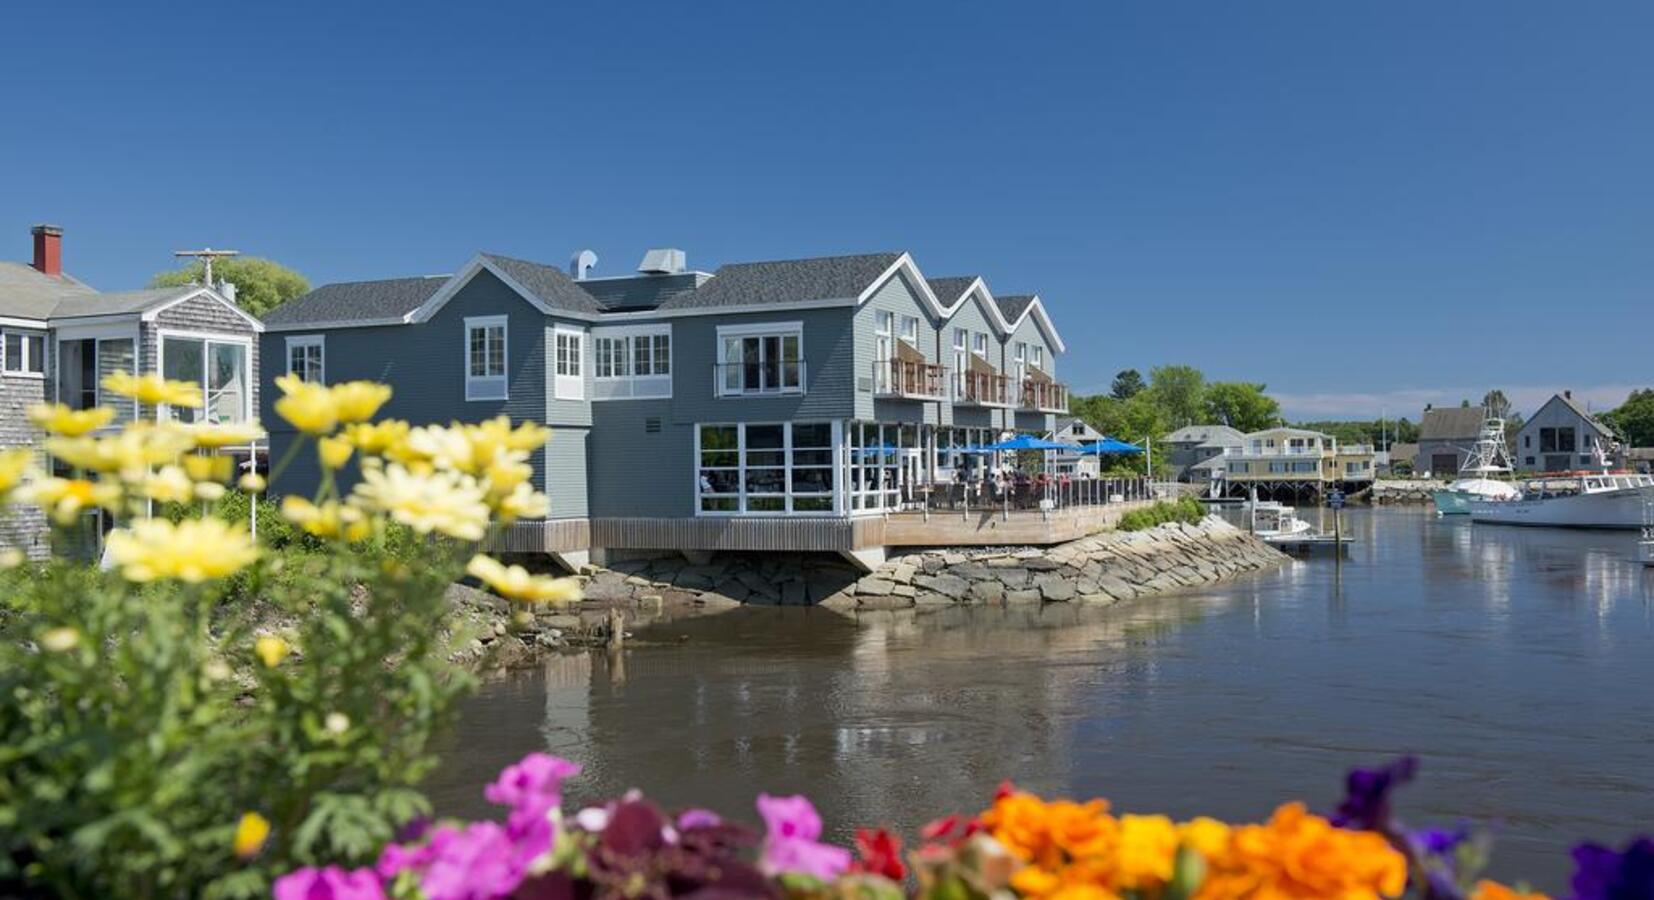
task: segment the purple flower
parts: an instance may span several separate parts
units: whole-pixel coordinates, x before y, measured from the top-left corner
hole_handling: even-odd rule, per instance
[[[373,871],[367,869],[345,870],[335,865],[320,869],[314,868],[301,869],[277,879],[272,887],[275,900],[384,900],[385,896],[380,882]]]
[[[682,811],[677,818],[676,825],[679,830],[685,830],[704,827],[716,827],[722,823],[721,817],[709,810],[695,808]]]
[[[447,826],[436,829],[427,847],[427,861],[418,881],[427,900],[487,900],[508,895],[521,882],[525,869],[520,851],[504,828],[493,822],[475,822],[463,829]]]
[[[1385,766],[1375,769],[1352,769],[1346,778],[1346,796],[1338,808],[1332,820],[1335,825],[1356,830],[1370,830],[1390,833],[1393,829],[1390,794],[1394,789],[1411,780],[1415,776],[1418,764],[1417,757],[1405,756]]]
[[[833,878],[849,869],[851,853],[846,849],[819,842],[822,826],[819,815],[808,799],[800,795],[782,798],[760,793],[756,806],[768,829],[759,866],[770,875],[787,872],[804,874],[825,880]]]
[[[496,780],[485,788],[485,799],[497,804],[519,807],[529,803],[542,804],[549,800],[551,805],[559,805],[561,798],[561,785],[563,781],[578,774],[581,770],[579,764],[543,753],[530,753],[517,763],[505,768]]]
[[[1573,850],[1576,867],[1572,882],[1575,900],[1654,900],[1654,839],[1645,836],[1632,840],[1621,853],[1597,844],[1582,844]]]

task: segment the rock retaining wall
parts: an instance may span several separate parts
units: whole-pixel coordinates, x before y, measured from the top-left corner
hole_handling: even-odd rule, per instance
[[[1433,502],[1432,492],[1447,487],[1445,482],[1433,480],[1382,480],[1376,482],[1370,490],[1370,500],[1376,505],[1427,504]]]
[[[1209,518],[1197,525],[1167,525],[1141,532],[1106,532],[1052,547],[962,548],[915,550],[891,557],[878,570],[865,575],[833,555],[722,553],[703,565],[692,564],[675,555],[616,561],[607,567],[585,567],[581,574],[588,603],[690,604],[720,606],[743,604],[812,605],[843,609],[955,604],[1023,604],[1053,602],[1105,603],[1221,581],[1239,574],[1280,565],[1288,557],[1220,519]]]

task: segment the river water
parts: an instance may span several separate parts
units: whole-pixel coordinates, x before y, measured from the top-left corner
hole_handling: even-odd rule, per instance
[[[908,830],[946,811],[979,811],[1002,778],[1043,793],[1107,797],[1121,810],[1258,821],[1280,801],[1299,797],[1323,812],[1337,803],[1344,769],[1412,752],[1424,760],[1420,780],[1401,796],[1401,812],[1411,823],[1471,821],[1498,829],[1495,874],[1526,877],[1554,891],[1566,882],[1568,846],[1580,837],[1617,842],[1638,828],[1654,831],[1654,576],[1635,561],[1635,535],[1475,526],[1412,509],[1346,510],[1343,527],[1359,539],[1348,560],[1310,559],[1217,587],[1102,609],[1063,604],[1029,608],[958,607],[849,616],[817,609],[747,608],[644,628],[628,650],[556,657],[515,677],[486,685],[469,702],[428,790],[441,813],[489,816],[480,788],[504,765],[536,748],[571,757],[587,768],[568,788],[574,803],[639,787],[668,807],[703,805],[750,819],[755,792],[806,793],[820,806],[832,837],[846,841],[854,825],[887,824]]]

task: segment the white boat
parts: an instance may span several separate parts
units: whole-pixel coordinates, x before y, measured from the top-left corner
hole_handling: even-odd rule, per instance
[[[1646,519],[1645,505],[1654,500],[1654,476],[1631,473],[1602,471],[1546,477],[1536,482],[1539,489],[1513,501],[1470,501],[1470,516],[1477,523],[1555,527],[1618,529],[1642,529]]]
[[[1254,501],[1249,504],[1252,532],[1259,538],[1266,540],[1300,536],[1311,530],[1311,524],[1296,517],[1295,508],[1275,502],[1264,502]]]
[[[1433,492],[1433,499],[1439,515],[1469,515],[1472,502],[1506,502],[1519,499],[1522,492],[1506,481],[1497,480],[1497,476],[1508,475],[1511,471],[1505,440],[1505,421],[1484,412],[1484,420],[1476,443],[1468,454],[1457,479],[1445,489]]]

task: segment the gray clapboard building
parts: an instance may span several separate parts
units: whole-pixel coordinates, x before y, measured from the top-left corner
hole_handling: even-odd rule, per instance
[[[78,410],[102,404],[118,410],[111,429],[135,418],[205,419],[217,422],[242,421],[252,416],[258,405],[258,320],[235,305],[230,285],[216,289],[198,285],[111,293],[99,292],[63,270],[63,230],[42,224],[32,229],[33,259],[28,263],[0,261],[0,447],[38,446],[41,436],[25,416],[30,405],[58,401]],[[170,378],[201,384],[204,404],[197,409],[140,407],[133,401],[107,396],[99,382],[115,371],[161,372]],[[38,558],[49,551],[44,518],[36,508],[14,507],[0,524],[0,546],[20,547]],[[94,512],[85,519],[87,529],[102,529],[102,519]],[[250,448],[231,448],[245,455]]]
[[[1609,427],[1595,416],[1567,390],[1553,396],[1527,419],[1516,436],[1513,451],[1518,472],[1556,472],[1591,469],[1605,465],[1618,466],[1625,464],[1625,450]]]
[[[536,484],[552,499],[549,520],[516,524],[504,537],[505,550],[553,553],[569,564],[615,550],[815,550],[874,555],[880,551],[875,520],[910,501],[917,487],[979,464],[981,457],[961,452],[1012,432],[1046,434],[1067,407],[1066,391],[1056,379],[1056,358],[1065,348],[1041,300],[1035,295],[995,297],[980,277],[930,278],[903,252],[728,264],[708,273],[689,269],[680,250],[650,251],[636,274],[592,278],[590,252],[579,254],[569,268],[480,253],[454,275],[325,285],[269,314],[263,342],[267,381],[289,371],[322,382],[373,378],[395,388],[383,414],[420,424],[480,420],[499,415],[550,425],[552,438],[534,460]],[[317,473],[307,453],[273,488],[309,492]],[[295,437],[268,406],[277,392],[266,389],[265,418],[275,459]]]

